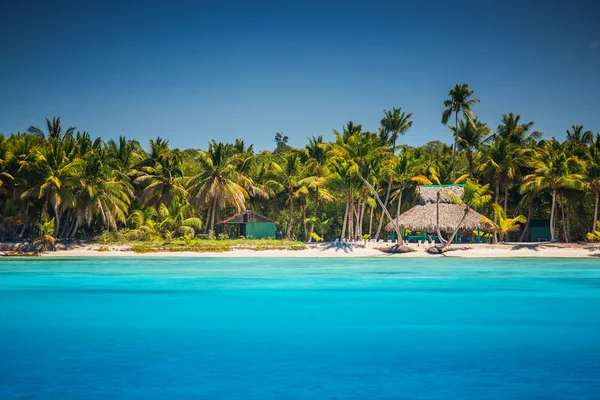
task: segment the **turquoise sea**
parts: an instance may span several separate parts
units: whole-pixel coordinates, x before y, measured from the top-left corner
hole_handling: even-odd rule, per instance
[[[0,259],[0,399],[600,399],[600,259],[399,259],[287,259],[135,258],[43,259],[29,260]]]

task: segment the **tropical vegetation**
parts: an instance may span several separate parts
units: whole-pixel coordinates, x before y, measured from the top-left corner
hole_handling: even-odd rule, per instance
[[[600,199],[600,135],[575,124],[562,135],[548,137],[533,129],[534,121],[523,122],[520,115],[511,112],[501,115],[499,125],[495,130],[477,117],[475,92],[465,84],[457,84],[443,103],[442,124],[450,124],[451,145],[436,141],[413,147],[400,143],[402,135],[410,135],[413,114],[398,107],[383,111],[377,132],[372,132],[351,121],[329,136],[307,134],[308,140],[305,147],[293,147],[281,132],[276,133],[274,149],[257,151],[241,139],[229,144],[212,140],[205,149],[172,149],[168,140],[158,137],[145,145],[132,138],[102,139],[73,127],[65,127],[59,117],[48,118],[43,128],[31,126],[22,132],[0,134],[0,241],[42,241],[48,246],[64,242],[112,237],[139,242],[154,240],[176,241],[211,240],[219,237],[219,221],[240,211],[251,209],[277,222],[284,238],[301,241],[368,238],[381,239],[388,234],[381,227],[416,203],[415,186],[426,183],[441,184],[464,183],[474,186],[475,197],[462,201],[488,217],[496,240],[528,240],[529,220],[550,220],[551,240],[566,241],[597,240],[598,211]]]

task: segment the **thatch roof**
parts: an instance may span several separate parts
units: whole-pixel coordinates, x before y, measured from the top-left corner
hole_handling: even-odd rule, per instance
[[[464,189],[464,185],[422,185],[417,187],[418,200],[418,204],[436,203],[437,197],[437,193],[440,192],[440,203],[450,203],[454,204],[453,195],[459,198],[463,198]]]
[[[419,231],[436,232],[436,220],[437,212],[435,203],[427,203],[423,205],[417,205],[395,219],[400,229],[409,229],[413,231]],[[445,203],[439,203],[439,227],[442,232],[452,232],[457,226],[464,214],[465,209],[465,205],[461,205]],[[484,216],[473,210],[470,209],[461,226],[461,230],[468,230],[470,231],[479,229],[486,231],[490,228],[483,220]],[[389,222],[386,227],[386,231],[390,231],[394,230],[393,222]]]

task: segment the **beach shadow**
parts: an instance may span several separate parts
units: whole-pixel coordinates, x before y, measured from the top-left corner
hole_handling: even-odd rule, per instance
[[[513,245],[511,248],[512,251],[520,250],[525,249],[529,250],[538,251],[543,248],[543,244],[541,243],[519,243],[521,244]]]
[[[340,250],[345,252],[346,253],[353,252],[353,245],[351,244],[338,244],[330,243],[325,247],[321,248],[321,251],[332,250],[330,249],[335,249],[336,252],[340,251]]]

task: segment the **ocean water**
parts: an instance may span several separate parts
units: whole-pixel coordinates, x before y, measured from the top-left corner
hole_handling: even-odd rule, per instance
[[[600,399],[600,260],[514,259],[278,259],[99,258],[73,259],[0,260],[0,399]]]

